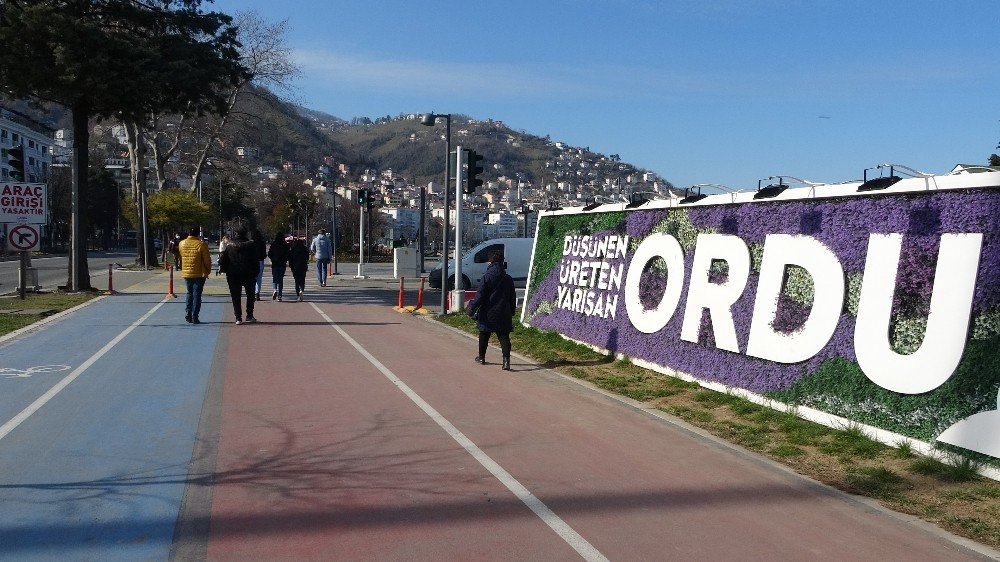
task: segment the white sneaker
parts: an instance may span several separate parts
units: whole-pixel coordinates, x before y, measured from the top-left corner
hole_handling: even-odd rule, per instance
[[[235,322],[236,325],[240,325],[243,324],[243,321],[239,319],[238,318]]]
[[[302,302],[303,300],[303,296],[300,294],[297,299],[298,302]]]

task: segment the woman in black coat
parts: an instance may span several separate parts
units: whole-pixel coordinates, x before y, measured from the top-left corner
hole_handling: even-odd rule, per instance
[[[302,301],[305,283],[305,278],[308,267],[309,255],[309,251],[305,244],[304,240],[297,238],[291,242],[288,257],[288,265],[292,272],[295,284],[295,289],[298,301]]]
[[[283,280],[288,261],[289,245],[285,238],[285,234],[280,232],[275,237],[267,252],[267,256],[271,261],[271,266],[273,281],[273,285],[272,300],[276,300],[281,301],[283,293]]]
[[[235,240],[229,244],[219,257],[219,271],[226,274],[236,320],[236,324],[243,324],[242,292],[245,291],[247,296],[246,311],[246,323],[253,323],[257,321],[254,316],[255,286],[259,267],[258,254],[252,242],[248,237],[248,230],[244,227],[240,227],[236,234]]]
[[[477,294],[469,303],[469,314],[476,320],[479,333],[479,352],[475,359],[478,363],[486,365],[485,356],[491,334],[495,332],[501,345],[503,370],[510,370],[510,361],[511,345],[509,335],[513,328],[512,320],[516,306],[516,294],[512,278],[504,271],[504,256],[502,250],[496,250],[488,256],[490,262]]]

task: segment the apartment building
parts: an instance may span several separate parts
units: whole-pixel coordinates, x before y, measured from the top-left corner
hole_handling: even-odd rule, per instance
[[[24,181],[32,183],[47,183],[52,160],[51,155],[54,138],[54,130],[23,115],[6,109],[0,109],[0,169],[0,181],[11,181],[11,167],[9,161],[8,149],[23,148]]]

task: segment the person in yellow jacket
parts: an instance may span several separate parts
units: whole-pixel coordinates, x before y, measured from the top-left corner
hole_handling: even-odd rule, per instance
[[[199,315],[205,282],[212,270],[212,263],[207,244],[199,236],[200,230],[197,226],[190,229],[188,237],[179,242],[179,251],[181,258],[181,276],[185,280],[187,294],[185,314],[186,323],[200,324]]]

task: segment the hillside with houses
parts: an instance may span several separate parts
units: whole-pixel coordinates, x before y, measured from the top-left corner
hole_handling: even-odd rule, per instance
[[[423,197],[425,240],[431,248],[441,240],[444,206],[445,125],[424,126],[416,113],[345,119],[291,104],[262,89],[244,97],[219,135],[207,135],[213,124],[211,116],[185,120],[161,116],[156,129],[146,131],[146,189],[152,195],[168,189],[190,190],[206,200],[218,217],[221,231],[234,221],[248,220],[268,230],[314,228],[338,218],[344,244],[356,244],[357,193],[364,188],[373,194],[371,244],[417,240]],[[657,174],[625,162],[616,154],[606,155],[554,139],[512,129],[498,119],[453,115],[451,125],[451,145],[474,149],[484,156],[484,186],[464,199],[463,244],[471,245],[488,238],[531,235],[538,209],[666,196],[672,185]],[[2,104],[8,120],[17,118],[20,129],[33,122],[40,143],[52,148],[38,159],[55,194],[68,189],[68,164],[72,142],[67,113],[56,106],[41,106],[7,101]],[[92,123],[91,154],[116,181],[123,199],[133,195],[128,137],[124,125],[112,119]],[[449,222],[454,225],[454,207]],[[165,150],[174,141],[173,151]]]

